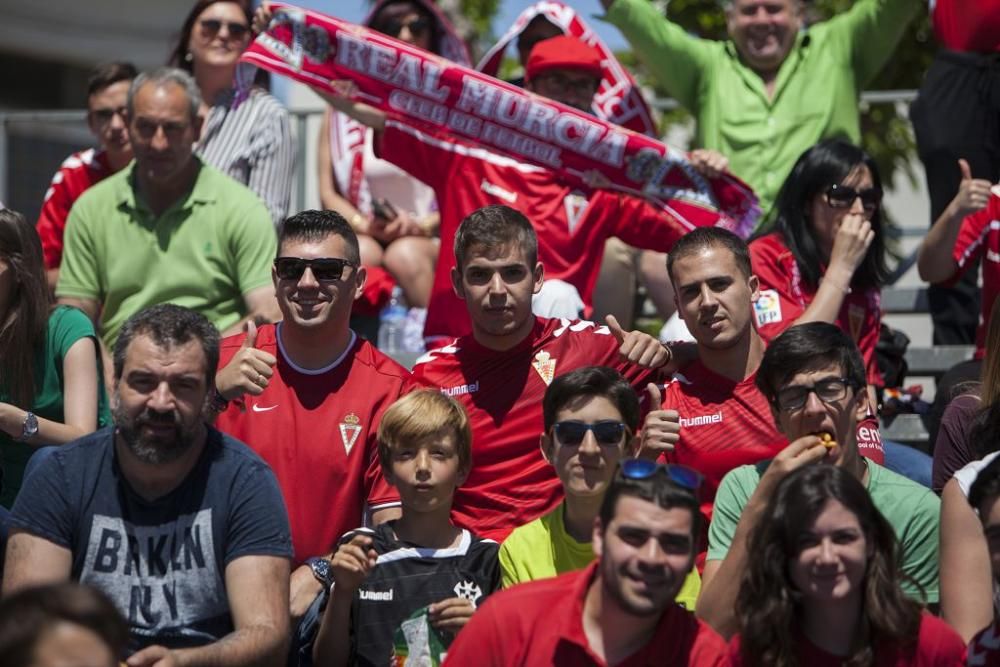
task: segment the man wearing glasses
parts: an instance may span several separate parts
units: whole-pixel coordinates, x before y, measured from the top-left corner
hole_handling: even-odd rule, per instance
[[[376,523],[395,516],[399,497],[383,479],[377,453],[376,431],[383,412],[407,389],[411,374],[349,329],[352,303],[362,292],[367,272],[360,264],[358,239],[347,221],[337,212],[306,210],[286,219],[279,229],[279,246],[271,274],[283,320],[275,325],[250,326],[248,331],[223,340],[213,408],[218,412],[217,427],[248,444],[270,464],[279,481],[289,513],[295,565],[307,564],[292,574],[292,613],[300,616],[330,578],[327,557],[343,534],[365,522],[366,514]]]
[[[96,67],[88,78],[87,125],[98,141],[99,149],[91,148],[74,153],[66,158],[54,176],[45,197],[36,227],[42,244],[49,288],[54,289],[58,280],[66,222],[74,202],[90,187],[125,167],[133,158],[126,126],[125,104],[129,86],[138,73],[132,64],[125,62],[113,62]]]
[[[861,355],[847,334],[830,323],[815,322],[793,326],[774,340],[765,352],[755,382],[768,401],[776,424],[791,443],[771,460],[734,469],[724,477],[716,495],[713,518],[709,531],[709,548],[697,610],[698,615],[726,637],[735,631],[734,603],[742,574],[751,555],[746,550],[747,539],[781,479],[802,465],[823,464],[842,466],[865,484],[877,508],[893,526],[900,543],[902,567],[909,580],[903,588],[926,603],[936,604],[939,598],[938,575],[938,533],[940,501],[929,489],[902,477],[859,455],[856,438],[856,422],[865,415],[867,407],[866,377]]]
[[[599,559],[585,569],[544,580],[525,583],[492,595],[476,613],[451,645],[444,665],[481,665],[491,667],[523,665],[660,665],[709,667],[724,664],[725,644],[715,632],[673,601],[694,564],[695,546],[701,519],[696,493],[700,478],[693,470],[679,466],[663,466],[644,459],[623,460],[605,494],[591,531],[594,555]]]

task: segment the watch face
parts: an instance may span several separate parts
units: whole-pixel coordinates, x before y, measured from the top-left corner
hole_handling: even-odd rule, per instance
[[[310,566],[314,574],[317,578],[327,582],[330,582],[330,562],[323,558],[310,559]]]
[[[24,420],[23,427],[22,437],[27,438],[35,435],[39,429],[37,417],[32,412],[28,412]]]

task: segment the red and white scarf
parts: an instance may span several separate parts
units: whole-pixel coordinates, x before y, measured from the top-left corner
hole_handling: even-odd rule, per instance
[[[721,225],[745,237],[754,228],[760,211],[751,188],[729,174],[710,180],[693,170],[685,154],[647,137],[549,99],[544,98],[389,37],[339,19],[289,5],[273,3],[273,22],[240,57],[243,63],[285,75],[316,88],[340,95],[345,93],[425,132],[451,137],[551,169],[571,184],[585,185],[598,179],[606,187],[646,198],[689,227]],[[251,73],[243,66],[236,76],[246,82]]]

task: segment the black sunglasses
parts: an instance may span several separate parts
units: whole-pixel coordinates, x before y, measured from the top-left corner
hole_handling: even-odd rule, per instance
[[[590,424],[579,421],[565,421],[554,423],[553,430],[559,445],[572,446],[579,446],[583,441],[588,431],[593,432],[595,439],[599,445],[606,446],[619,445],[627,429],[626,425],[620,421],[608,420],[603,420]]]
[[[216,19],[204,19],[198,22],[203,31],[211,36],[218,34],[225,23],[229,35],[236,39],[242,39],[249,31],[249,27],[244,24],[236,22],[226,22]]]
[[[275,272],[280,279],[287,280],[300,280],[307,267],[311,269],[314,277],[319,281],[333,281],[340,280],[344,274],[345,267],[357,267],[354,263],[342,258],[327,258],[307,259],[295,257],[277,257],[274,262]]]
[[[422,37],[430,31],[431,27],[431,22],[426,18],[418,18],[408,22],[394,19],[387,20],[383,26],[383,33],[392,37],[398,37],[404,27],[408,28],[409,32],[416,38]]]
[[[647,459],[632,458],[623,460],[620,464],[622,477],[635,480],[648,479],[661,470],[672,482],[692,491],[697,491],[702,485],[704,478],[697,470],[688,466],[676,464],[660,464]]]
[[[871,188],[860,190],[851,187],[833,183],[826,191],[827,200],[830,206],[836,208],[850,208],[856,199],[860,197],[865,212],[871,215],[881,204],[883,193],[879,188]]]

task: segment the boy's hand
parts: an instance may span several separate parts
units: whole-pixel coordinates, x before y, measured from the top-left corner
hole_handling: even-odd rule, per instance
[[[456,633],[468,622],[475,610],[473,603],[465,598],[453,597],[431,604],[428,608],[428,614],[432,626],[439,630],[444,630]]]
[[[355,535],[350,541],[340,546],[334,554],[331,565],[335,589],[352,593],[359,588],[376,564],[377,554],[375,550],[371,548],[372,538],[366,535]]]

